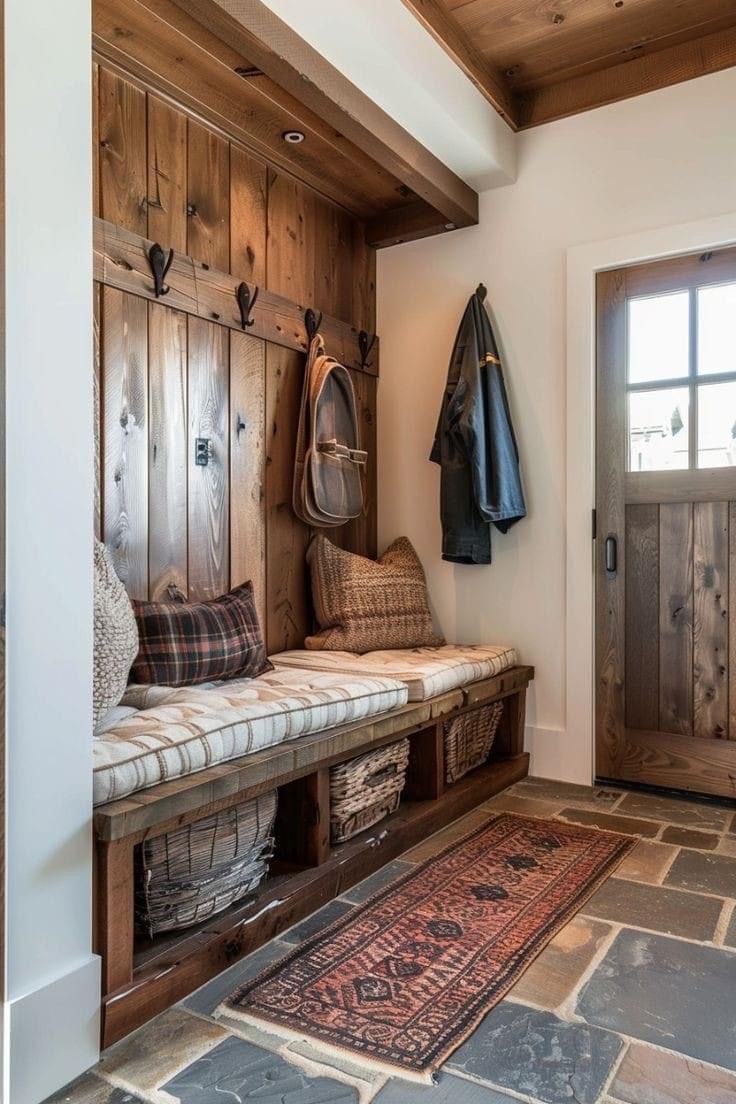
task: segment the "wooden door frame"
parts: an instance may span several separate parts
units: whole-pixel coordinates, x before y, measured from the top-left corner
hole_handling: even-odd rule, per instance
[[[594,586],[594,545],[591,527],[595,502],[596,332],[596,276],[600,272],[678,255],[736,245],[736,211],[722,216],[574,247],[567,250],[566,476],[566,613],[565,636],[566,664],[566,721],[561,743],[559,760],[566,779],[590,785],[594,778],[595,659],[594,654],[595,607]]]

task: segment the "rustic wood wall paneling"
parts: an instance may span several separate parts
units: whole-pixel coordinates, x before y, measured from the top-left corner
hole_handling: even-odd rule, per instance
[[[112,551],[117,572],[133,598],[144,599],[148,596],[148,374],[148,304],[143,300],[110,288],[104,288],[102,298],[102,436],[104,451],[103,502],[103,532],[105,542]]]
[[[181,112],[156,97],[149,95],[147,121],[147,195],[148,229],[147,237],[179,252],[186,252],[187,246],[187,119]]]
[[[728,502],[698,502],[693,505],[694,521],[694,559],[693,580],[694,584],[693,667],[693,718],[694,735],[703,738],[727,739],[728,722]]]
[[[266,347],[263,341],[232,331],[230,335],[230,482],[231,491],[230,512],[230,584],[234,587],[252,578],[261,625],[266,624],[266,513],[265,490],[265,369]]]
[[[307,569],[305,558],[311,530],[296,517],[291,506],[295,445],[304,370],[304,357],[284,348],[268,344],[266,348],[266,450],[267,646],[270,653],[301,647],[305,636],[311,629],[311,613],[309,609]]]
[[[626,722],[628,727],[643,729],[657,730],[659,722],[659,505],[626,506]]]
[[[665,732],[684,735],[692,734],[693,570],[693,530],[692,507],[691,503],[661,503],[660,508],[660,627],[659,688],[660,699],[659,728]]]
[[[351,220],[348,215],[326,201],[317,197],[314,214],[315,237],[314,250],[315,277],[314,286],[314,299],[325,312],[342,319],[350,319],[352,315],[352,276],[353,260]]]
[[[151,601],[167,601],[188,595],[188,522],[187,509],[188,487],[187,420],[187,315],[152,302],[149,306],[149,593]]]
[[[230,578],[229,557],[229,356],[227,332],[223,327],[194,318],[188,319],[188,421],[187,462],[189,473],[189,598],[193,601],[213,599],[228,591]],[[196,438],[204,438],[211,442],[211,453],[207,466],[194,465]]]
[[[266,283],[266,219],[267,197],[267,171],[265,165],[249,155],[240,147],[233,143],[230,148],[230,270],[234,277],[260,286]]]
[[[102,539],[102,446],[101,435],[102,431],[101,414],[101,302],[102,290],[100,284],[95,281],[93,285],[93,428],[94,450],[94,514],[93,521],[95,538]]]
[[[95,62],[92,67],[92,160],[93,186],[93,215],[100,216],[100,117],[99,101],[100,93],[100,65]]]
[[[359,330],[363,329],[372,334],[376,331],[376,249],[367,245],[363,225],[354,221],[352,228],[352,250],[353,254],[352,277],[352,300],[351,319],[355,327]]]
[[[268,181],[267,246],[267,284],[270,290],[303,305],[323,309],[315,297],[315,251],[316,235],[315,228],[316,198],[313,193],[293,179],[283,174],[269,169]]]
[[[147,190],[146,94],[102,66],[99,76],[99,137],[100,159],[100,210],[102,218],[145,236],[147,228],[146,196]]]
[[[175,254],[166,276],[165,305],[242,332],[242,320],[236,297],[237,283],[232,274],[203,264],[183,254]],[[94,220],[94,275],[96,280],[125,292],[156,301],[149,257],[152,241],[102,220]],[[308,340],[305,324],[305,311],[300,305],[265,288],[260,288],[248,329],[249,334],[303,353],[307,351]],[[323,313],[320,329],[332,354],[349,368],[363,370],[360,360],[358,331],[350,324]],[[364,370],[370,374],[377,374],[377,344]],[[252,292],[257,285],[249,284]]]
[[[120,287],[103,286],[113,269],[127,272],[125,251],[105,272],[97,267],[101,340],[102,533],[133,596],[158,600],[211,598],[251,577],[271,650],[299,646],[311,628],[305,553],[311,534],[291,511],[294,448],[305,356],[234,328],[237,311],[228,281],[242,279],[344,321],[348,327],[327,332],[331,348],[353,368],[363,443],[371,453],[366,478],[370,503],[364,517],[329,534],[346,548],[374,555],[376,550],[376,377],[357,370],[357,329],[375,330],[375,250],[366,245],[363,224],[289,175],[270,167],[161,97],[101,65],[95,67],[95,166],[100,215],[120,228],[211,265],[212,273],[199,268],[166,298],[146,302],[150,278],[142,244],[136,242],[135,281]],[[227,303],[211,296],[203,277],[227,273]],[[194,438],[210,438],[214,452],[206,468],[194,464]],[[192,285],[207,299],[204,319],[195,315],[185,289]],[[295,326],[275,300],[274,326]],[[220,309],[234,314],[228,328],[213,323]]]
[[[188,126],[187,203],[188,220],[187,253],[201,261],[214,267],[227,271],[230,263],[230,188],[229,143],[207,128],[190,120]]]

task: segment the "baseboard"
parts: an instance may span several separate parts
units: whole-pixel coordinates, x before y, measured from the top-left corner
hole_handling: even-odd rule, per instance
[[[585,785],[591,785],[591,779],[588,758],[584,763],[580,761],[579,749],[571,748],[565,729],[527,726],[525,730],[525,749],[531,753],[530,775],[538,777]]]
[[[68,973],[33,991],[9,1002],[8,1009],[10,1050],[8,1076],[10,1101],[14,1104],[37,1104],[95,1064],[99,1056],[100,1022],[100,958],[91,954],[88,959]]]

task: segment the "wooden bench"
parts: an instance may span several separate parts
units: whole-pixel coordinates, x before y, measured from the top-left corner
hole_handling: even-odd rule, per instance
[[[94,818],[96,849],[95,879],[96,949],[102,956],[103,998],[103,1046],[107,1046],[196,989],[212,977],[436,831],[528,774],[528,757],[523,751],[526,688],[535,674],[532,667],[514,666],[496,677],[347,726],[305,737],[153,787],[95,809]],[[275,858],[254,902],[240,903],[197,926],[151,939],[137,939],[134,932],[134,848],[146,838],[158,836],[272,789],[279,789]],[[398,812],[343,845],[330,845],[329,767],[406,736],[411,747],[407,781]],[[490,760],[454,784],[445,784],[443,723],[448,717],[500,699],[506,704]]]

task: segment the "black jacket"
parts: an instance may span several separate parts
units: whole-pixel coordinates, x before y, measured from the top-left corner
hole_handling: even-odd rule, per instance
[[[449,365],[447,383],[430,459],[441,466],[441,516],[443,532],[443,559],[459,563],[491,563],[490,522],[503,533],[527,514],[520,476],[518,450],[507,399],[500,360],[489,317],[483,303],[484,292],[480,290],[471,297],[462,319]]]

